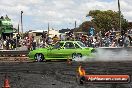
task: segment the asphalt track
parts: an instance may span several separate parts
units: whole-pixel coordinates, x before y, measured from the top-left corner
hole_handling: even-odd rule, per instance
[[[104,61],[99,62],[95,61],[97,62],[74,62],[71,64],[66,63],[68,62],[1,62],[0,65],[0,87],[2,88],[4,80],[5,74],[7,74],[11,88],[132,88],[132,84],[131,82],[127,84],[91,84],[93,83],[82,85],[78,85],[76,81],[77,67],[78,69],[79,65],[82,65],[86,71],[87,74],[125,74],[132,75],[132,61],[127,61],[109,62],[102,62]]]
[[[79,85],[76,81],[77,70],[80,65],[86,70],[86,74],[121,74],[130,75],[131,79],[132,79],[131,74],[132,76],[132,48],[126,48],[124,49],[120,48],[108,49],[106,48],[105,50],[101,48],[98,52],[97,55],[97,59],[85,62],[87,61],[83,60],[83,62],[77,62],[73,61],[72,64],[68,64],[67,62],[36,62],[18,61],[10,61],[9,63],[6,58],[5,61],[1,61],[0,59],[0,88],[2,88],[4,81],[6,73],[7,74],[11,88],[132,88],[132,82],[125,84],[98,84],[88,83],[83,85]]]

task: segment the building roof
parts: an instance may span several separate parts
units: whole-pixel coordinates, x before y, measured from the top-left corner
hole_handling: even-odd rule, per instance
[[[44,30],[32,30],[32,31],[29,32],[32,33],[30,32],[34,33],[32,32],[37,33],[43,33]]]

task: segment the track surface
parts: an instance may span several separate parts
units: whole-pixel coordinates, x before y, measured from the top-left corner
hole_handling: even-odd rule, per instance
[[[27,62],[29,63],[23,62],[14,62],[16,63],[10,62],[1,62],[0,65],[0,87],[4,86],[3,85],[5,73],[6,75],[7,73],[11,88],[132,88],[132,83],[126,84],[94,84],[78,85],[76,82],[76,77],[77,69],[80,64],[84,67],[88,75],[89,74],[127,74],[132,75],[132,61],[125,61],[121,62],[87,62],[83,63],[78,62],[74,62],[70,65],[65,62]]]

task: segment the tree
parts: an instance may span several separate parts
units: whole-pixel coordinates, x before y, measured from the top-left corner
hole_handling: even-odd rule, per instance
[[[92,18],[95,18],[91,21],[95,24],[96,24],[97,28],[96,30],[98,30],[99,32],[99,30],[104,32],[108,31],[112,29],[119,30],[119,13],[111,10],[104,11],[96,10],[92,10],[89,12],[90,13],[85,16],[92,16]],[[128,26],[128,21],[125,19],[124,18],[122,14],[121,17],[122,30],[127,30]]]
[[[132,29],[132,22],[128,22],[128,29]]]
[[[81,32],[88,32],[90,28],[91,27],[95,27],[93,28],[97,29],[96,25],[92,22],[90,21],[85,21],[79,26],[80,27],[76,29],[79,29],[76,31]]]

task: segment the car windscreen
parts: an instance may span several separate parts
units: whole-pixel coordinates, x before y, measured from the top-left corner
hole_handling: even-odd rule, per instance
[[[87,47],[81,42],[76,42],[82,47]]]

